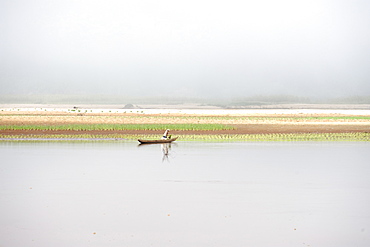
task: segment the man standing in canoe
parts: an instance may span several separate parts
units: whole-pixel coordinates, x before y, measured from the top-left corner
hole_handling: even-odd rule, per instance
[[[168,135],[170,130],[168,128],[164,133],[162,137],[162,140],[164,140],[168,139]]]

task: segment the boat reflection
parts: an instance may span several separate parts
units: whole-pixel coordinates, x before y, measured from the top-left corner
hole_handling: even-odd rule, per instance
[[[173,146],[177,146],[177,143],[162,143],[160,144],[162,155],[162,162],[166,161],[169,162],[170,162],[170,156],[171,158],[173,151],[172,153],[172,148]],[[143,144],[141,144],[137,145],[140,147],[145,146],[151,146],[155,144],[153,143],[147,143]],[[158,144],[157,142],[156,144]]]
[[[161,149],[163,154],[162,161],[162,162],[166,161],[169,162],[169,156],[171,148],[171,143],[164,143],[162,144],[161,145]]]

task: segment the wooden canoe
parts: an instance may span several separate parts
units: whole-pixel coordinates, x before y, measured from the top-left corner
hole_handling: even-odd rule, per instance
[[[178,137],[175,138],[167,139],[154,140],[150,140],[138,139],[138,141],[142,144],[148,144],[163,143],[170,143],[176,140]]]

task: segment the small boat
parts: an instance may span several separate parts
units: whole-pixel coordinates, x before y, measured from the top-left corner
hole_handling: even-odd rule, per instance
[[[154,140],[150,140],[138,139],[138,141],[142,144],[148,144],[163,143],[170,143],[176,140],[178,137],[175,138],[167,139]]]

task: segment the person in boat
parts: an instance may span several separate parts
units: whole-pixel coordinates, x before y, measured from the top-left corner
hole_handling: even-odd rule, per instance
[[[169,138],[169,131],[171,130],[167,129],[164,133],[162,137],[162,140],[165,140]]]

